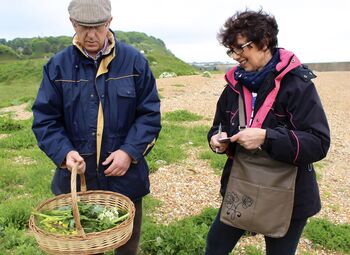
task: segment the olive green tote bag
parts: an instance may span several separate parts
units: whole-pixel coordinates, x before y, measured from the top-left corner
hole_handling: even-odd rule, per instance
[[[223,223],[245,230],[258,233],[275,238],[283,237],[288,230],[290,224],[293,207],[295,183],[297,172],[297,166],[272,159],[265,151],[259,150],[247,150],[237,144],[237,148],[234,159],[226,191],[222,205],[220,219]],[[243,101],[240,95],[239,110],[240,126],[245,128],[244,108]]]

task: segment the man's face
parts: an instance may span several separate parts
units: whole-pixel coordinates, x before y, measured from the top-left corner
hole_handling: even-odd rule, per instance
[[[83,26],[72,20],[72,23],[77,35],[77,38],[79,42],[82,46],[84,48],[93,56],[94,56],[103,48],[107,35],[112,18],[110,18],[107,22],[101,25],[97,26]]]

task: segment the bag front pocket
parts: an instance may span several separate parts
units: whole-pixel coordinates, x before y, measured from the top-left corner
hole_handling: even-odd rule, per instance
[[[221,211],[220,219],[223,223],[242,229],[263,234],[272,237],[283,237],[288,230],[292,211],[294,195],[293,190],[267,187],[260,185],[250,183],[230,176]]]
[[[290,223],[293,208],[294,192],[293,190],[260,186],[258,188],[258,197],[256,201],[256,208],[255,212],[254,217],[251,224],[256,228],[256,232],[262,233],[267,236],[274,237],[274,238],[283,237],[287,233]]]

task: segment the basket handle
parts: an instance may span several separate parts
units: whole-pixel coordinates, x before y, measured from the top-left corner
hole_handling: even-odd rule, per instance
[[[78,210],[77,197],[76,186],[77,172],[79,163],[75,164],[71,172],[71,191],[72,205],[73,215],[75,223],[76,228],[79,235],[85,238],[86,236],[85,232],[82,226],[81,227],[79,208]],[[86,192],[86,184],[85,175],[83,174],[78,174],[80,175],[81,189],[84,192]]]

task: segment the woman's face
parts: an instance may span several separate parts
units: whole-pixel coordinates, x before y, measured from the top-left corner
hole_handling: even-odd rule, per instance
[[[258,49],[256,45],[253,43],[251,43],[243,48],[241,47],[250,42],[249,41],[246,37],[241,36],[237,36],[237,43],[238,47],[232,47],[235,52],[238,52],[243,51],[239,54],[233,53],[232,58],[239,63],[240,67],[244,69],[246,71],[257,71],[263,68],[269,61],[272,57],[272,55],[269,49],[265,45],[262,49]]]

